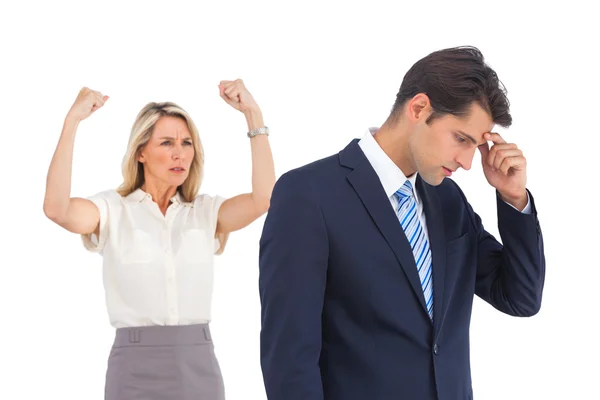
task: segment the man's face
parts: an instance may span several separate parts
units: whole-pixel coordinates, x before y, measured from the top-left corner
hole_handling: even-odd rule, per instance
[[[483,135],[493,129],[494,124],[490,116],[480,105],[473,103],[469,113],[466,117],[459,118],[452,115],[447,115],[434,119],[429,125],[425,123],[425,119],[419,122],[409,144],[417,171],[428,184],[436,186],[442,183],[443,179],[449,176],[460,167],[469,171],[477,147],[486,142]]]

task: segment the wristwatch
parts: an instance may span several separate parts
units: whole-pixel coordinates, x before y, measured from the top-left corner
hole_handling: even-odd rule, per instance
[[[265,127],[258,128],[256,129],[250,130],[247,134],[248,137],[251,138],[257,135],[269,135],[269,128],[265,126]]]

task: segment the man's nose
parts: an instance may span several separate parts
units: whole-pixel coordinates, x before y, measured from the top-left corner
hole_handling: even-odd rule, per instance
[[[461,168],[465,170],[470,170],[471,168],[475,150],[471,151],[466,151],[460,154],[458,159],[457,160],[457,161]]]

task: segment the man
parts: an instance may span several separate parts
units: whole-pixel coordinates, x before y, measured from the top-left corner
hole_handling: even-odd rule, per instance
[[[391,114],[380,129],[370,129],[362,139],[353,141],[338,154],[288,172],[276,184],[260,242],[260,293],[262,305],[261,361],[267,395],[270,400],[354,400],[429,399],[452,400],[472,399],[469,351],[469,329],[473,298],[475,294],[502,312],[515,316],[533,316],[540,308],[545,272],[543,243],[533,198],[526,188],[526,159],[516,145],[507,143],[492,129],[496,125],[510,127],[509,103],[495,72],[485,64],[482,54],[473,47],[439,50],[418,61],[405,75]],[[499,230],[503,245],[488,233],[455,182],[447,178],[459,167],[469,171],[476,149],[481,152],[483,168],[488,183],[496,189]]]

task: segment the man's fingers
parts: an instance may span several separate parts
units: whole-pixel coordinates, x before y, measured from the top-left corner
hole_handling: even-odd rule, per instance
[[[516,156],[514,157],[508,157],[504,159],[498,169],[505,175],[507,175],[511,167],[519,170],[526,166],[526,160],[524,156]]]
[[[495,157],[492,161],[491,166],[495,168],[496,169],[500,169],[500,165],[501,165],[505,158],[522,156],[522,151],[518,149],[500,149],[495,152]]]
[[[500,144],[505,143],[507,142],[497,133],[493,132],[490,132],[485,134],[485,139],[491,141],[496,144]]]
[[[500,144],[495,144],[491,147],[486,160],[488,166],[493,167],[496,159],[498,158],[498,152],[504,152],[512,150],[518,150],[517,144],[502,143]]]
[[[489,154],[490,150],[489,148],[489,144],[487,142],[483,144],[478,146],[479,152],[480,150],[482,164],[484,164],[485,165],[488,161]]]

